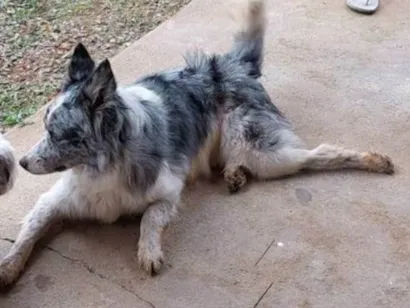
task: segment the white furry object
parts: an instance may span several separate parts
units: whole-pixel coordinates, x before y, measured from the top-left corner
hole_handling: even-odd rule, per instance
[[[17,172],[15,155],[14,150],[10,143],[0,134],[0,195],[4,195],[13,188]]]

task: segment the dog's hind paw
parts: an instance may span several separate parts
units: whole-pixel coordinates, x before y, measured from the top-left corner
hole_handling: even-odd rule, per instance
[[[159,273],[164,263],[164,256],[162,251],[161,248],[157,247],[153,247],[149,248],[144,246],[140,246],[138,250],[138,260],[140,267],[144,270],[149,274],[153,276]]]
[[[15,283],[19,275],[21,270],[17,264],[13,260],[7,259],[3,259],[0,263],[0,292],[4,292],[9,290],[11,286]]]
[[[241,190],[243,186],[247,183],[247,177],[246,173],[245,168],[240,166],[241,167],[236,168],[231,171],[225,171],[224,175],[225,181],[227,184],[229,192],[232,194],[236,193]]]
[[[367,167],[369,171],[388,174],[390,175],[394,173],[395,172],[395,168],[391,158],[385,155],[380,154],[372,152],[368,152],[370,153],[366,153],[365,159],[366,163],[366,167]]]

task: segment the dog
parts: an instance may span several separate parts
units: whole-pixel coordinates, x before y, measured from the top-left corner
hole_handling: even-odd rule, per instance
[[[265,5],[263,0],[248,0],[245,16],[230,51],[224,54],[207,55],[200,52],[187,56],[185,67],[145,76],[126,88],[118,86],[108,60],[104,60],[97,66],[83,45],[79,43],[74,50],[65,80],[60,93],[48,107],[44,120],[45,132],[43,137],[20,161],[20,165],[32,174],[45,174],[64,171],[60,180],[47,192],[41,195],[35,206],[26,217],[19,234],[10,251],[0,263],[0,286],[7,287],[17,280],[35,244],[54,222],[69,219],[95,219],[105,223],[114,223],[121,215],[141,213],[140,236],[138,243],[138,262],[144,270],[151,274],[157,274],[163,265],[162,234],[178,214],[181,192],[187,183],[195,182],[199,177],[209,176],[213,167],[222,167],[224,178],[230,191],[237,192],[246,184],[249,176],[261,179],[273,179],[306,170],[331,170],[349,168],[391,174],[395,170],[389,157],[375,153],[354,151],[335,146],[323,144],[309,151],[292,129],[291,124],[272,102],[268,94],[260,82],[265,26]]]
[[[13,147],[11,145],[4,137],[1,133],[0,135],[0,195],[3,195],[10,191],[13,188],[16,176],[17,170],[16,161]]]

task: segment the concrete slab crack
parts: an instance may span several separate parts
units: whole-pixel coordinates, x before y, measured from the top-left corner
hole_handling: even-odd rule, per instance
[[[131,290],[129,289],[125,286],[116,282],[109,277],[97,272],[94,268],[82,260],[78,259],[72,258],[53,248],[49,246],[43,246],[46,250],[50,251],[69,261],[80,265],[90,273],[100,278],[101,279],[106,280],[112,283],[128,293],[129,293],[136,297],[136,298],[150,306],[152,308],[156,308],[154,304],[151,302],[145,299]],[[0,238],[0,240],[2,240],[10,243],[14,243],[15,241],[14,239],[6,238]]]
[[[267,293],[273,285],[273,281],[266,289],[263,293],[259,298],[253,307],[254,308],[258,307],[258,306]]]
[[[257,266],[259,263],[263,258],[269,250],[274,243],[275,241],[275,240],[274,238],[265,250],[261,256],[254,265],[255,266]]]
[[[51,247],[47,246],[45,246],[46,249],[53,252],[57,254],[63,258],[72,261],[70,262],[78,263],[90,273],[94,275],[95,275],[101,279],[106,280],[114,284],[126,292],[131,294],[151,307],[152,308],[156,308],[154,304],[151,302],[143,298],[125,286],[116,282],[109,277],[97,272],[96,271],[95,269],[88,264],[82,260],[73,258],[70,257],[65,255],[59,251]]]
[[[14,243],[15,241],[15,240],[8,238],[0,238],[0,240],[2,240],[10,243]]]

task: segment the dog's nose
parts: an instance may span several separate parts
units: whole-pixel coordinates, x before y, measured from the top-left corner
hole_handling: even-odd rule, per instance
[[[20,159],[19,163],[22,168],[27,169],[28,165],[28,160],[24,157]]]

